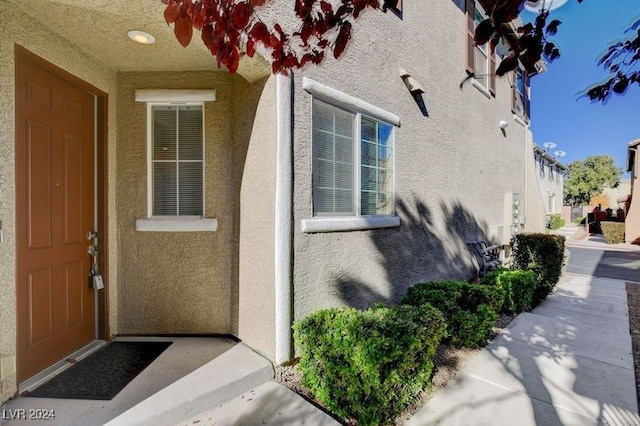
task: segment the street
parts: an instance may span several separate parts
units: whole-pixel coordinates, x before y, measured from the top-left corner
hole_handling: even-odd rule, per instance
[[[618,251],[595,248],[586,248],[571,246],[566,246],[570,254],[567,268],[567,272],[577,274],[588,275],[640,282],[640,250],[633,252]]]

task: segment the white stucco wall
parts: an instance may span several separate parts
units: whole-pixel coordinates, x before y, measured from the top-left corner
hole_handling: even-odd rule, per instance
[[[546,212],[545,201],[541,195],[539,183],[539,175],[535,159],[534,145],[533,138],[533,134],[529,131],[529,135],[527,139],[528,153],[528,160],[526,163],[526,177],[527,181],[526,186],[526,203],[525,207],[526,211],[526,222],[524,228],[525,232],[543,232],[546,225]]]
[[[0,246],[0,335],[0,355],[14,357],[16,350],[16,316],[15,267],[16,263],[15,214],[14,160],[15,156],[14,94],[15,78],[14,44],[18,44],[39,56],[98,88],[109,95],[108,113],[109,117],[108,173],[110,177],[108,206],[110,215],[109,232],[109,278],[115,282],[117,278],[117,259],[115,255],[117,246],[117,236],[115,222],[115,187],[112,180],[115,168],[116,136],[115,106],[116,102],[116,73],[105,64],[80,50],[70,42],[58,36],[11,5],[5,2],[0,2],[0,29],[2,36],[0,40],[0,124],[0,214],[4,235],[4,241]],[[0,390],[0,404],[16,391],[15,374],[2,380]],[[117,332],[116,323],[116,304],[110,304],[109,319],[112,333]],[[117,300],[117,287],[113,284],[110,288],[110,299]]]
[[[543,156],[536,152],[535,157],[535,169],[536,183],[539,195],[544,207],[544,211],[546,215],[557,214],[561,213],[563,202],[564,170],[561,171],[555,164],[556,160],[551,160]]]
[[[497,79],[497,97],[487,97],[470,83],[458,88],[465,75],[465,13],[452,0],[438,0],[427,2],[404,2],[403,20],[390,13],[366,12],[354,27],[352,42],[338,62],[330,59],[320,67],[310,67],[294,75],[294,227],[294,312],[296,320],[318,308],[338,305],[367,306],[378,301],[397,303],[409,286],[424,280],[469,277],[472,273],[466,241],[495,235],[499,226],[510,226],[510,218],[504,218],[505,194],[525,192],[525,159],[531,157],[525,127],[514,120],[510,107],[511,91],[507,78]],[[301,88],[303,75],[401,117],[401,126],[395,130],[395,184],[397,213],[400,218],[400,227],[375,230],[310,234],[301,232],[301,221],[312,218],[311,139],[311,95]],[[426,89],[423,98],[429,114],[424,117],[399,76],[399,67],[406,69]],[[503,135],[498,123],[506,120],[509,125]]]

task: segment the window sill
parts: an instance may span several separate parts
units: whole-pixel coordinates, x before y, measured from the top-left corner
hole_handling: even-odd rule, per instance
[[[527,122],[522,118],[518,115],[514,113],[514,115],[513,117],[515,122],[519,124],[524,127],[525,127],[527,126]]]
[[[217,219],[136,219],[136,231],[143,232],[215,232],[217,229]]]
[[[474,78],[471,78],[471,83],[474,87],[488,98],[491,98],[492,96],[489,90],[480,83]]]
[[[340,232],[365,230],[383,228],[397,227],[401,224],[398,216],[384,216],[382,217],[370,217],[348,218],[316,218],[301,221],[302,227],[302,232],[307,233]]]

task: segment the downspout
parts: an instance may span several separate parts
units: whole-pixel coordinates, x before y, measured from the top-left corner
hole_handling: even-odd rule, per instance
[[[530,125],[516,114],[513,115],[514,120],[523,127],[524,131],[524,193],[520,200],[522,204],[521,209],[523,213],[524,220],[524,224],[522,229],[525,233],[528,223],[528,185],[529,178],[528,171],[528,159],[530,154],[529,131]],[[531,144],[531,148],[533,148],[533,144]]]
[[[276,102],[277,124],[275,217],[275,345],[275,365],[280,365],[291,359],[292,335],[291,327],[292,323],[292,178],[293,174],[292,147],[292,84],[293,74],[289,77],[280,74],[276,75]]]

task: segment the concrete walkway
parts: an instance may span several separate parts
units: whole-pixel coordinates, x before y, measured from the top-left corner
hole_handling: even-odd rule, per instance
[[[570,246],[608,250],[616,251],[635,252],[640,252],[640,245],[628,243],[611,244],[607,244],[602,234],[589,235],[585,233],[579,239],[579,241],[567,241],[566,245]]]
[[[560,228],[555,230],[551,230],[550,233],[558,235],[561,235],[565,237],[566,241],[578,240],[584,238],[587,233],[584,229],[584,226],[573,223],[567,223],[566,225]]]
[[[409,420],[408,425],[598,425],[640,425],[637,402],[625,286],[625,281],[580,275],[565,274],[555,293],[530,313],[520,314],[505,331],[486,347],[468,364],[436,395]]]

